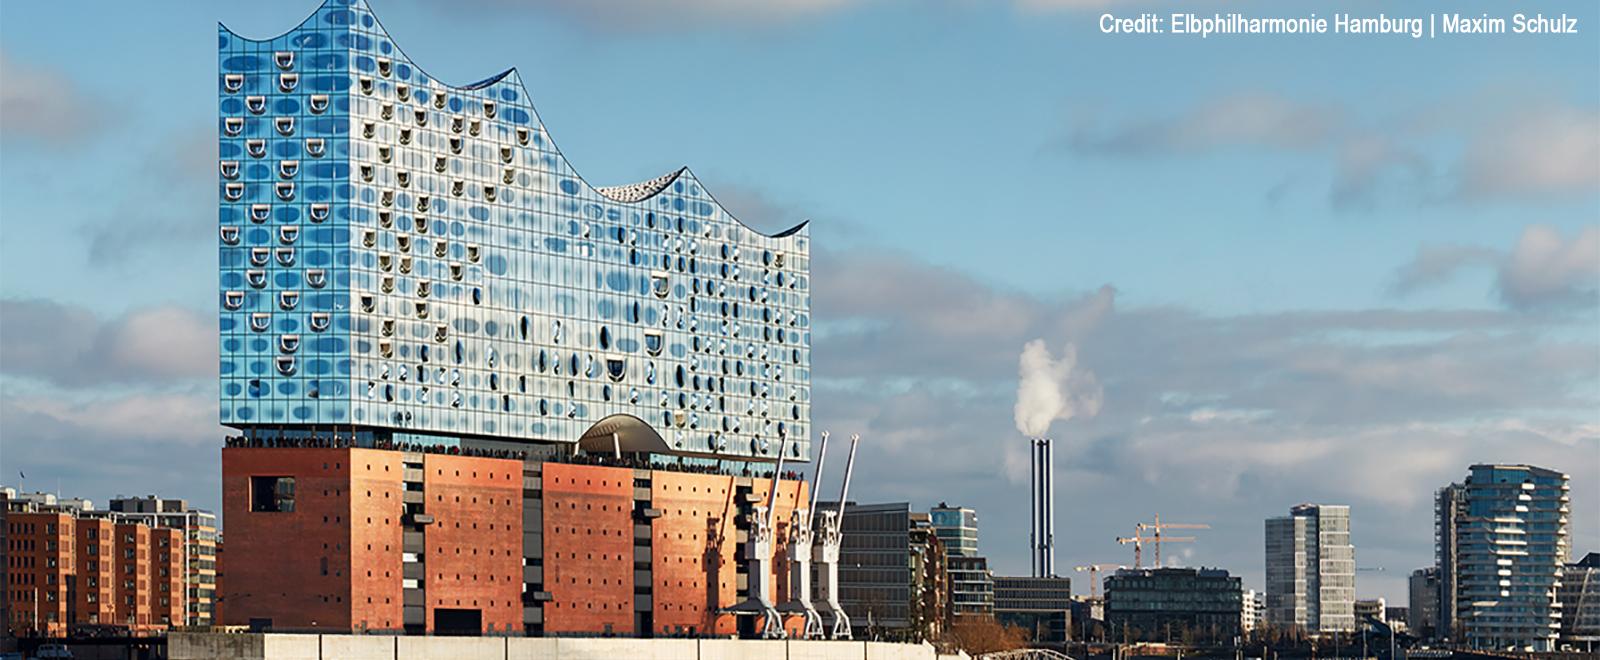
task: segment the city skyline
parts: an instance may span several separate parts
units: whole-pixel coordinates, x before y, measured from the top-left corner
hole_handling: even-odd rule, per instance
[[[1395,125],[1435,118],[1441,106],[1513,83],[1465,73],[1408,87],[1397,103],[1357,107],[1364,95],[1393,86],[1427,61],[1332,92],[1176,89],[1178,112],[1142,93],[1120,107],[1103,88],[1021,84],[1025,73],[1095,78],[1067,63],[1071,53],[1125,54],[1125,41],[1054,43],[1093,19],[1070,9],[946,7],[922,17],[892,3],[755,16],[704,9],[686,27],[656,18],[610,30],[569,5],[517,12],[519,28],[573,47],[529,84],[554,135],[597,185],[644,180],[689,162],[734,215],[773,232],[805,219],[838,247],[816,255],[816,429],[864,433],[855,500],[973,506],[985,521],[981,550],[998,574],[1026,574],[1026,439],[1011,427],[1019,370],[1057,388],[1044,422],[1057,440],[1057,566],[1127,560],[1113,539],[1155,514],[1213,525],[1178,560],[1226,568],[1260,588],[1260,520],[1302,501],[1350,503],[1353,542],[1383,574],[1358,576],[1356,596],[1403,601],[1408,572],[1431,563],[1431,494],[1473,463],[1531,463],[1571,474],[1575,512],[1600,508],[1594,284],[1597,152],[1571,153],[1569,167],[1499,169],[1474,159],[1527,154],[1492,142],[1498,132],[1555,145],[1596,131],[1596,72],[1562,62],[1568,42],[1540,47],[1489,41],[1562,80],[1528,119],[1449,116],[1420,136]],[[0,210],[5,217],[0,427],[7,470],[101,500],[130,481],[217,511],[214,294],[205,242],[215,240],[213,125],[190,99],[216,76],[174,55],[171,72],[134,89],[105,58],[108,38],[79,53],[6,29],[6,165],[0,165]],[[865,56],[860,22],[886,13],[929,38],[974,19],[975,53],[1010,35],[1043,57],[993,80],[969,67],[943,66],[957,86],[999,85],[1038,105],[1074,108],[1048,117],[971,108],[906,59]],[[465,36],[507,30],[434,8],[377,0],[391,30],[448,83],[468,82],[492,66],[549,60],[514,40]],[[210,49],[190,36],[194,25],[292,26],[318,3],[258,7],[177,7],[151,31],[174,30],[174,52]],[[665,48],[704,79],[686,91],[641,75],[645,100],[593,87],[594,81],[639,75],[623,53]],[[108,172],[104,195],[67,195],[75,187],[16,164],[22,160],[72,172],[92,162]],[[937,205],[924,180],[964,180],[1010,201]],[[919,137],[974,161],[974,173],[954,175],[938,163],[882,175],[928,148]],[[1345,46],[1351,68],[1372,73],[1386,53],[1420,53],[1385,42],[1366,54]],[[1090,191],[1138,184],[1174,191],[1182,205]],[[763,65],[813,83],[820,99],[753,76]],[[49,25],[48,7],[6,6],[4,23]],[[1594,517],[1574,516],[1574,550],[1600,548]],[[868,80],[903,84],[906,104],[875,102]],[[1135,118],[1125,125],[1089,123],[1080,104]],[[1201,219],[1250,240],[1199,239]],[[1441,44],[1468,69],[1489,56]],[[937,121],[984,116],[953,137]],[[1194,53],[1198,59],[1238,63],[1227,47]],[[85,20],[108,35],[116,8]],[[1165,177],[1196,164],[1213,171],[1180,181]],[[1294,45],[1290,62],[1335,47]],[[940,63],[936,48],[907,43],[910,52]],[[25,84],[44,92],[31,106],[17,100]],[[159,48],[127,60],[165,62]],[[1334,144],[1339,171],[1323,179]],[[1263,175],[1290,162],[1288,179]],[[659,127],[681,120],[683,139]],[[37,227],[16,218],[63,218]],[[1198,272],[1227,272],[1219,285]],[[96,99],[125,103],[113,113]]]

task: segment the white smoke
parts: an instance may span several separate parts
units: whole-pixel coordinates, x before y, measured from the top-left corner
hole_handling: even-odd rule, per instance
[[[1092,417],[1099,412],[1103,399],[1103,390],[1094,373],[1078,367],[1076,345],[1069,342],[1058,359],[1053,356],[1044,340],[1036,339],[1026,344],[1019,358],[1019,381],[1014,416],[1017,429],[1026,436],[1039,437],[1046,434],[1052,422],[1081,416]]]

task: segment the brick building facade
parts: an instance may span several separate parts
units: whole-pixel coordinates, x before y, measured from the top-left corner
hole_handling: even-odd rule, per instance
[[[460,632],[569,635],[674,636],[740,633],[740,620],[721,610],[748,598],[744,542],[756,505],[764,505],[770,479],[682,471],[370,449],[231,447],[223,450],[224,508],[230,539],[222,571],[223,623],[286,630]],[[804,483],[785,479],[778,490],[777,538],[785,539],[792,510],[808,496]],[[790,591],[780,543],[773,564],[774,603],[787,600]],[[785,626],[797,635],[802,622],[795,616]],[[284,552],[289,539],[302,552]]]
[[[94,511],[41,510],[19,506],[5,514],[7,548],[5,574],[10,629],[18,633],[62,637],[83,626],[101,626],[140,636],[156,634],[184,621],[185,559],[182,531],[130,522],[118,522]]]

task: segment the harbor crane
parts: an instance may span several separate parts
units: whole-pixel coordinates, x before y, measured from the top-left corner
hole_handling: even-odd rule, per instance
[[[850,621],[839,601],[838,573],[842,532],[842,519],[847,499],[860,434],[853,433],[837,508],[831,511],[819,511],[815,535],[820,542],[814,549],[814,561],[818,574],[818,599],[815,607],[822,619],[824,631],[831,640],[851,640]]]
[[[804,639],[816,639],[825,638],[821,616],[812,602],[812,566],[814,541],[813,514],[817,509],[818,494],[825,463],[829,432],[823,431],[815,470],[812,480],[809,507],[795,509],[792,514],[786,541],[786,547],[789,564],[789,588],[792,600],[778,607],[779,613],[800,615],[803,619],[803,628],[800,636]]]
[[[1157,567],[1162,566],[1161,559],[1161,544],[1163,540],[1162,529],[1210,529],[1210,525],[1206,524],[1180,523],[1162,523],[1158,512],[1154,517],[1154,523],[1137,523],[1136,528],[1136,536],[1140,536],[1146,530],[1153,532],[1154,546],[1154,562]],[[1140,547],[1136,545],[1136,554]]]
[[[748,567],[748,590],[750,595],[745,601],[722,610],[729,613],[759,616],[761,620],[761,635],[763,639],[783,639],[787,637],[780,614],[772,601],[772,565],[774,553],[775,531],[774,527],[779,489],[787,447],[786,436],[780,434],[778,459],[771,478],[770,488],[764,505],[755,505],[746,545],[745,560]]]

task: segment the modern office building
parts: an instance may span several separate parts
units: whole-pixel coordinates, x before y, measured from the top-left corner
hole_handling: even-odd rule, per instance
[[[1563,612],[1558,642],[1564,648],[1592,653],[1600,648],[1600,553],[1591,552],[1578,562],[1567,564],[1563,571],[1558,597]]]
[[[223,622],[257,627],[562,634],[730,634],[752,619],[721,612],[751,596],[743,547],[757,507],[775,505],[779,542],[805,487],[791,480],[766,502],[772,460],[810,458],[809,238],[806,224],[768,235],[739,223],[685,168],[630,186],[595,187],[578,176],[539,120],[516,69],[467,85],[446,85],[408,59],[362,0],[329,0],[291,31],[269,39],[249,39],[219,25],[220,419],[240,432],[223,452],[224,510],[229,530]]]
[[[912,569],[911,559],[916,552],[912,538],[918,527],[918,515],[911,510],[909,503],[858,504],[851,501],[844,508],[839,568],[840,601],[850,619],[856,638],[867,638],[875,634],[908,633],[912,628],[916,606],[917,572]],[[921,526],[922,535],[926,537],[928,529],[925,522]],[[835,503],[822,503],[820,509],[832,508]]]
[[[1070,642],[1074,625],[1072,615],[1073,603],[1070,579],[1065,577],[1014,577],[994,576],[994,617],[1002,624],[1017,626],[1028,632],[1033,644],[1059,646]]]
[[[948,570],[950,577],[951,603],[953,616],[992,616],[994,612],[994,579],[986,558],[979,556],[951,556],[948,560]]]
[[[1460,642],[1474,648],[1554,651],[1564,614],[1558,596],[1563,568],[1570,558],[1568,476],[1560,472],[1527,465],[1473,464],[1464,483],[1441,490],[1439,511],[1446,517],[1436,525],[1445,532],[1438,555],[1449,561],[1440,566],[1441,588],[1452,592],[1441,601],[1454,604],[1454,626]]]
[[[1412,571],[1408,583],[1408,608],[1407,627],[1414,634],[1423,639],[1436,639],[1439,635],[1440,581],[1438,567],[1427,567]]]
[[[949,553],[950,595],[953,613],[958,616],[967,615],[994,615],[994,578],[988,567],[987,559],[978,554],[978,518],[975,509],[948,505],[942,502],[929,511],[932,526]]]
[[[52,498],[22,497],[12,499],[8,491],[4,521],[6,549],[4,574],[9,628],[19,633],[53,637],[92,634],[123,634],[141,636],[157,634],[185,621],[186,563],[183,531],[151,526],[142,522],[120,520],[111,512],[80,508],[84,500],[59,501]]]
[[[1105,617],[1112,641],[1140,641],[1184,643],[1230,642],[1241,633],[1242,601],[1241,580],[1222,569],[1190,568],[1124,568],[1106,578]]]
[[[113,498],[108,504],[108,509],[121,521],[142,522],[153,527],[161,527],[180,530],[184,533],[184,555],[188,563],[185,594],[183,596],[186,613],[184,624],[191,626],[209,626],[213,624],[217,577],[216,563],[217,523],[215,513],[194,508],[183,499],[165,499],[149,496],[141,498]]]
[[[942,502],[937,506],[932,508],[929,513],[932,527],[951,556],[978,557],[978,528],[977,513],[974,509],[963,507],[952,507]]]
[[[1268,519],[1265,524],[1266,592],[1268,619],[1274,626],[1299,629],[1313,635],[1354,631],[1355,550],[1351,543],[1349,507],[1342,505],[1302,504],[1292,508],[1289,516]]]

